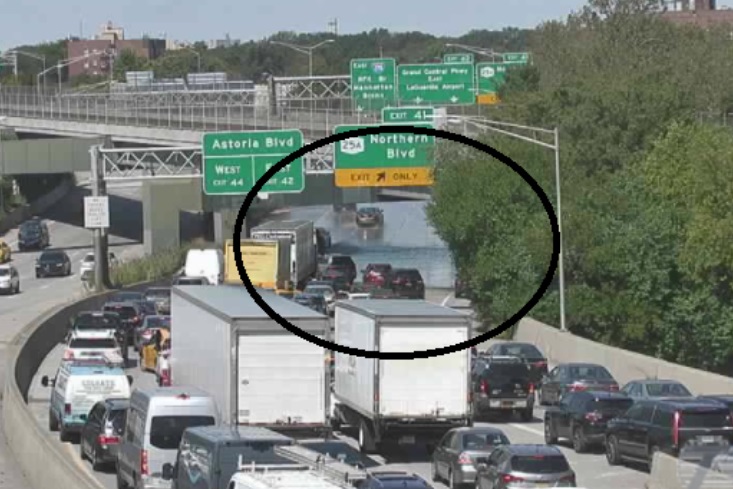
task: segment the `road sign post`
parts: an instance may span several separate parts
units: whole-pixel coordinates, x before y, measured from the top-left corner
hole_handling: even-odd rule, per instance
[[[109,200],[108,196],[84,196],[84,227],[88,229],[105,229],[110,227],[110,223]]]
[[[445,54],[443,57],[443,64],[474,64],[474,54],[470,53],[452,53],[450,54]]]
[[[334,144],[334,178],[336,186],[341,188],[374,187],[430,186],[433,182],[433,151],[436,137],[421,134],[401,133],[380,133],[346,139]],[[383,127],[387,126],[374,124],[361,126],[343,125],[335,127],[334,133],[338,134],[367,127]],[[431,128],[430,124],[413,123],[417,127]]]
[[[394,59],[388,58],[379,58],[377,59],[352,59],[350,65],[351,91],[353,101],[357,111],[370,110],[378,110],[395,102],[396,98],[396,63]]]
[[[411,125],[423,123],[428,123],[432,126],[436,125],[434,120],[436,116],[434,107],[386,107],[382,109],[382,121],[386,124],[409,124]]]
[[[419,105],[423,103],[430,104],[475,104],[475,71],[473,63],[457,64],[438,64],[404,65],[398,66],[398,92],[400,101]]]
[[[207,195],[245,195],[250,192],[254,185],[270,168],[290,154],[303,146],[303,136],[301,130],[285,130],[208,133],[203,135],[202,146],[203,191]],[[261,189],[260,193],[298,193],[303,191],[305,186],[304,168],[302,158],[298,158],[277,172]]]

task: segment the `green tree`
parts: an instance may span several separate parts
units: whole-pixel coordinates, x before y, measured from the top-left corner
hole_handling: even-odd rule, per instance
[[[136,54],[133,50],[125,49],[115,59],[113,68],[114,72],[113,75],[116,80],[121,81],[125,81],[125,72],[138,71],[146,71],[151,68],[150,61],[143,57]]]

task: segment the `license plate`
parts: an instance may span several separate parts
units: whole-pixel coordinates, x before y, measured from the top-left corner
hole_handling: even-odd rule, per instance
[[[415,437],[413,436],[403,436],[399,438],[399,444],[415,444]]]
[[[550,487],[550,483],[546,482],[536,482],[534,485],[534,487],[539,488]]]
[[[702,443],[704,443],[711,444],[716,442],[716,437],[712,436],[702,436],[699,438]]]
[[[512,407],[514,406],[514,402],[512,401],[502,401],[501,404],[502,407]]]

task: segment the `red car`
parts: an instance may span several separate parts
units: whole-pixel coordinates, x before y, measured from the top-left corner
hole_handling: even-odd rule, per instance
[[[365,286],[379,288],[383,287],[387,281],[392,270],[391,264],[368,264],[366,268],[363,271],[363,282]]]

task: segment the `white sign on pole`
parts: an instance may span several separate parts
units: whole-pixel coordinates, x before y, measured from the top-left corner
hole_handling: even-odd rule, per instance
[[[109,200],[107,196],[103,196],[101,197],[84,197],[84,224],[85,228],[110,228],[109,207]]]

